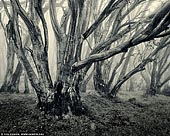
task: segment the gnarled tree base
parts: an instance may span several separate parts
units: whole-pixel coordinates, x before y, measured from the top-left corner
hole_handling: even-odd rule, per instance
[[[83,105],[81,101],[80,96],[78,95],[76,91],[73,87],[69,87],[65,92],[60,92],[59,90],[52,95],[51,97],[52,101],[48,102],[41,103],[41,107],[39,103],[38,105],[42,112],[43,111],[44,111],[44,115],[49,114],[53,116],[58,116],[59,119],[62,119],[64,115],[68,115],[66,114],[70,113],[74,115],[79,116],[87,113],[87,106]]]

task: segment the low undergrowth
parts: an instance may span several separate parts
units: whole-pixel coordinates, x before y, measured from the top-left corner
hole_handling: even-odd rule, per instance
[[[15,133],[41,133],[48,136],[112,136],[120,136],[125,135],[130,136],[148,136],[146,135],[155,136],[166,136],[170,135],[170,101],[169,97],[164,96],[160,95],[149,97],[142,96],[138,98],[123,99],[123,97],[113,102],[100,97],[94,94],[92,95],[88,95],[86,94],[82,95],[82,100],[85,105],[88,105],[88,112],[86,115],[78,116],[74,116],[70,114],[66,115],[62,120],[58,120],[55,116],[44,115],[40,110],[36,108],[36,97],[32,94],[27,95],[21,94],[10,94],[0,93],[0,132]]]

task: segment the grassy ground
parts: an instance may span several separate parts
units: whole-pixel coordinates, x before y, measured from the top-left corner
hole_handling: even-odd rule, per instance
[[[127,93],[120,92],[118,100],[114,103],[110,101],[100,97],[96,95],[84,94],[82,97],[83,102],[87,104],[89,108],[89,112],[87,115],[76,117],[71,115],[64,119],[59,121],[54,117],[48,116],[44,117],[44,116],[36,107],[36,100],[35,96],[31,95],[17,94],[8,94],[0,93],[0,133],[4,132],[13,133],[41,133],[47,136],[170,136],[170,101],[169,97],[159,95],[151,97],[147,97],[140,95],[134,94],[137,92],[125,92]]]

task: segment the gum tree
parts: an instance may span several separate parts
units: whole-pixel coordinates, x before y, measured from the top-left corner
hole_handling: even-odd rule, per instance
[[[10,0],[10,4],[12,8],[12,11],[7,25],[10,31],[9,34],[9,41],[14,42],[13,47],[16,54],[27,75],[32,86],[35,90],[38,100],[38,105],[41,109],[52,113],[62,117],[63,114],[67,114],[70,110],[75,115],[79,115],[85,112],[85,109],[82,104],[79,92],[85,76],[93,63],[100,63],[102,61],[121,53],[127,52],[129,48],[139,45],[141,43],[149,41],[159,37],[165,36],[169,34],[169,25],[170,23],[168,19],[170,15],[169,9],[170,7],[170,3],[168,2],[152,15],[140,21],[134,22],[128,22],[130,25],[124,25],[118,28],[122,30],[114,34],[110,33],[109,36],[105,36],[101,42],[96,42],[87,58],[83,59],[82,56],[84,50],[85,42],[108,18],[110,16],[114,16],[120,10],[131,11],[124,9],[129,2],[134,3],[138,3],[138,1],[110,0],[107,1],[105,6],[103,6],[101,11],[93,22],[90,21],[91,17],[91,1],[89,0],[84,1],[74,0],[67,0],[68,7],[63,9],[63,15],[60,23],[58,22],[57,11],[55,8],[56,2],[55,0],[50,0],[47,7],[50,11],[51,22],[57,42],[57,77],[54,85],[49,70],[48,54],[49,40],[47,23],[43,11],[45,1],[41,0],[36,0],[28,2],[31,8],[31,16],[28,15],[19,0]],[[26,56],[25,49],[23,45],[20,24],[19,20],[22,20],[27,28],[28,33],[31,40],[32,46],[26,49],[30,52],[35,68],[35,70],[31,64],[29,58]],[[123,37],[123,35],[130,32],[130,29],[140,27],[131,37],[118,44],[114,47],[110,45]],[[117,25],[120,23],[111,23],[111,28],[108,28],[109,32],[112,28],[117,29]],[[40,27],[38,19],[42,25],[43,30]],[[112,96],[112,91],[107,94]]]

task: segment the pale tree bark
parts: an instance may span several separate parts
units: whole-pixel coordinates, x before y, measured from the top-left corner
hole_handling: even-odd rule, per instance
[[[121,24],[120,17],[121,19],[121,13],[123,9],[126,4],[127,3],[122,3],[119,9],[114,12],[115,14],[112,13],[108,20],[105,24],[105,26],[103,26],[101,25],[95,32],[94,30],[94,35],[95,43],[96,45],[104,41],[110,36],[115,36],[118,32],[119,28]],[[110,60],[102,61],[98,63],[95,63],[94,66],[95,72],[93,80],[94,80],[94,85],[97,92],[102,95],[102,94],[105,95],[108,91],[109,93],[109,86],[107,82],[108,82],[109,76],[110,71],[113,59],[113,58]],[[106,51],[110,49],[111,43],[110,46],[103,48],[103,51]],[[111,25],[114,26],[111,29],[111,33],[109,30]],[[103,35],[103,31],[105,32]],[[93,49],[92,52],[94,52]]]
[[[164,38],[159,46],[147,57],[137,66],[132,70],[125,75],[122,79],[123,80],[121,80],[118,82],[117,83],[112,89],[110,92],[111,97],[112,96],[116,96],[117,93],[120,88],[124,82],[125,82],[131,77],[135,74],[146,69],[145,68],[146,65],[154,60],[154,56],[161,50],[167,46],[168,46],[169,42],[170,41],[166,41],[170,38],[169,37],[165,37],[167,38]]]
[[[46,37],[47,33],[46,25],[44,24],[43,29],[44,27],[44,38],[45,42],[43,44],[43,42],[40,30],[38,27],[38,25],[29,18],[22,7],[20,5],[19,1],[15,1],[11,0],[13,11],[13,19],[10,24],[14,27],[13,31],[15,35],[15,37],[11,37],[15,42],[15,51],[20,61],[24,67],[25,71],[26,71],[32,86],[33,86],[37,94],[39,102],[40,107],[44,109],[46,110],[44,111],[52,110],[53,107],[55,108],[55,114],[56,114],[60,117],[64,114],[68,113],[69,106],[70,108],[72,113],[75,114],[81,114],[82,110],[82,105],[80,99],[77,80],[74,79],[80,77],[73,76],[69,69],[70,64],[72,64],[72,57],[74,56],[71,56],[70,52],[74,53],[75,45],[76,44],[71,41],[74,40],[75,34],[76,28],[77,30],[74,20],[76,16],[77,12],[74,8],[75,4],[75,3],[70,1],[70,9],[72,10],[71,21],[68,34],[66,46],[66,53],[63,55],[64,59],[64,65],[65,69],[61,72],[63,77],[61,82],[59,81],[53,88],[51,82],[52,84],[51,79],[48,68],[48,58],[47,54],[48,50],[48,40],[47,42],[48,37]],[[33,46],[33,50],[30,49],[36,68],[38,74],[38,78],[36,75],[29,62],[25,55],[22,45],[21,38],[18,26],[18,14],[20,15],[27,27],[30,35]],[[39,4],[34,6],[42,22],[42,24],[45,20],[43,19],[41,7],[42,5]],[[54,89],[54,99],[52,102],[48,103],[48,94],[51,89]],[[64,93],[60,91],[63,89],[63,84],[65,88],[66,89]],[[52,105],[51,109],[49,109],[49,104]],[[67,89],[66,86],[67,84],[69,84]]]
[[[169,81],[169,76],[168,78],[169,74],[167,72],[170,65],[169,58],[168,60],[169,56],[169,47],[168,45],[164,51],[164,53],[162,53],[163,51],[156,56],[155,61],[157,61],[157,64],[156,62],[154,63],[153,64],[152,72],[151,77],[151,81],[152,81],[150,85],[150,92],[151,90],[150,94],[155,95],[156,93],[160,93],[161,91],[161,90],[165,84]],[[162,59],[159,59],[160,58]]]
[[[123,61],[125,58],[126,53],[123,53],[123,54],[120,59],[118,63],[116,65],[112,72],[111,76],[108,82],[109,89],[110,88],[111,88],[113,82],[115,78],[116,73],[118,69],[121,65],[123,62]]]
[[[128,50],[130,48],[138,45],[143,42],[150,41],[148,40],[152,40],[155,38],[160,37],[161,32],[162,33],[164,33],[165,30],[167,30],[170,23],[170,22],[168,19],[170,15],[169,9],[170,7],[170,2],[168,2],[156,13],[151,21],[145,29],[142,29],[137,32],[136,33],[131,39],[118,46],[117,47],[101,53],[97,54],[90,55],[88,58],[78,62],[74,63],[74,65],[72,65],[72,70],[74,71],[78,71],[78,70],[83,68],[87,65],[90,65],[95,62],[104,60],[109,58],[122,52],[124,52]],[[159,21],[155,21],[157,20],[157,17]],[[160,23],[160,19],[162,19],[162,20]]]
[[[20,0],[10,0],[12,8],[12,15],[8,22],[11,29],[9,38],[14,44],[13,46],[16,54],[28,77],[32,86],[35,90],[38,98],[38,103],[41,108],[47,112],[50,112],[61,117],[70,111],[75,115],[81,115],[85,110],[82,104],[79,92],[80,86],[86,74],[92,63],[102,61],[103,61],[119,53],[126,52],[130,48],[139,44],[153,39],[165,35],[164,30],[168,29],[169,21],[168,19],[169,13],[166,9],[170,7],[167,4],[157,12],[153,18],[145,20],[138,23],[134,22],[130,22],[123,24],[118,28],[119,24],[119,18],[115,23],[116,25],[109,29],[115,32],[112,38],[112,32],[103,38],[104,40],[93,48],[89,57],[84,60],[81,57],[83,50],[82,50],[84,41],[94,32],[100,27],[103,22],[107,20],[110,15],[113,16],[127,4],[126,1],[120,0],[117,1],[113,0],[109,0],[103,10],[90,26],[89,22],[91,18],[90,10],[86,7],[84,5],[91,1],[86,1],[68,0],[68,9],[64,13],[62,26],[59,25],[55,8],[56,0],[50,0],[50,11],[51,21],[57,42],[57,51],[59,54],[57,68],[57,78],[54,86],[49,72],[48,57],[48,32],[47,25],[42,8],[43,2],[42,0],[34,0],[34,2],[30,1],[32,8],[32,17],[29,16],[21,5]],[[25,50],[22,44],[22,39],[20,33],[18,17],[20,16],[27,28],[32,44],[32,48],[28,49],[31,53],[32,58],[36,67],[35,72],[27,57],[26,55]],[[135,28],[142,23],[147,27],[136,32],[129,40],[119,43],[117,47],[112,48],[111,44],[122,38],[122,35],[128,34],[131,30],[135,31]],[[44,34],[42,34],[40,27],[38,23],[38,19],[40,20],[43,26],[43,30]],[[128,13],[127,11],[122,18],[126,18]],[[157,22],[155,18],[164,20]],[[85,66],[86,70],[82,70]],[[134,5],[131,6],[132,10]]]
[[[118,80],[121,80],[122,78],[126,73],[130,59],[134,50],[134,48],[131,48],[128,53],[125,60],[123,65],[122,68],[122,69],[119,75]]]
[[[129,63],[131,57],[134,50],[134,46],[133,48],[130,48],[130,49],[123,64],[122,68],[120,72],[119,77],[118,77],[116,82],[114,86],[113,85],[113,89],[115,85],[116,86],[123,78],[127,72],[127,70]],[[120,88],[119,87],[119,89],[120,89]]]
[[[114,11],[108,20],[105,24],[107,24],[103,27],[106,32],[107,32],[104,36],[102,35],[99,39],[96,35],[95,40],[98,39],[100,40],[95,44],[99,44],[92,50],[90,55],[96,54],[100,52],[104,52],[110,49],[110,46],[116,41],[120,44],[124,42],[126,37],[124,35],[132,31],[135,27],[136,30],[138,28],[130,25],[134,23],[133,20],[127,20],[129,21],[125,23],[124,24],[123,19],[129,16],[128,14],[135,9],[136,6],[140,5],[141,2],[143,2],[143,0],[140,1],[137,1],[132,4],[126,12],[124,11],[124,7],[128,6],[126,2],[122,2],[122,3],[117,10]],[[94,65],[98,68],[97,69],[94,76],[94,85],[97,90],[105,93],[106,94],[110,91],[113,81],[117,72],[117,70],[121,65],[124,59],[125,55],[127,51],[124,51],[120,60],[113,70],[113,71],[110,69],[112,68],[114,63],[112,63],[115,58],[113,57],[109,60],[106,59],[106,61],[100,61],[103,63],[97,63],[97,65]],[[118,80],[123,76],[124,76],[132,53],[133,53],[134,48],[130,49],[129,53],[126,58],[123,67],[122,65],[122,70],[119,75]],[[129,25],[129,27],[128,27],[122,31],[121,32],[121,28]],[[98,28],[99,33],[103,33],[103,30],[102,30]],[[112,26],[110,33],[109,34],[109,29],[111,29],[107,26]],[[141,13],[138,11],[136,16],[139,16],[137,15]],[[111,76],[111,79],[110,77],[110,73],[112,72]],[[121,41],[118,42],[118,40],[121,39]],[[100,76],[100,80],[99,78]],[[102,89],[103,87],[103,91]]]
[[[12,93],[16,92],[19,93],[19,84],[21,75],[23,70],[22,65],[19,61],[17,65],[17,66],[14,73],[13,72],[11,83],[9,87],[8,85],[8,89],[11,90]]]
[[[13,74],[13,68],[12,69],[11,68],[11,66],[14,67],[11,65],[10,67],[8,64],[7,69],[10,69],[12,70],[11,71],[11,73],[10,77],[7,78],[11,80],[8,82],[9,83],[5,85],[5,88],[11,93],[15,93],[13,92],[19,93],[19,89],[20,77],[23,70],[21,63],[18,60],[18,63],[14,72]],[[15,44],[13,42],[13,40],[12,40],[7,39],[10,38],[11,33],[10,28],[11,30],[10,25],[10,21],[9,22],[6,27],[6,29],[3,25],[5,36],[6,34],[6,42],[9,48],[9,44]],[[11,16],[8,10],[7,5],[8,5],[6,1],[2,0],[2,3],[4,7],[5,11],[5,12],[7,15],[8,19],[11,20]],[[31,46],[28,44],[32,44],[28,41],[30,41],[29,38],[29,36],[26,36],[24,39],[24,47],[27,46]],[[12,61],[14,61],[14,54],[13,50],[14,51],[13,47],[7,52],[13,52],[13,57]],[[12,62],[9,63],[13,64],[15,62],[10,63]],[[3,26],[2,20],[1,23]],[[8,42],[10,41],[10,43]],[[6,74],[8,75],[10,74]]]
[[[149,71],[148,73],[148,67],[146,67],[145,71],[141,71],[140,74],[140,75],[142,78],[144,82],[145,83],[141,89],[144,90],[149,90],[150,81],[150,77],[151,75]],[[146,49],[141,53],[139,49],[138,47],[139,61],[143,61],[146,57]],[[148,65],[151,64],[150,62]]]
[[[24,67],[24,68],[27,72],[27,74],[31,83],[35,90],[36,91],[39,103],[39,104],[42,108],[42,104],[46,101],[47,94],[47,91],[43,85],[42,81],[38,79],[28,60],[26,57],[23,46],[22,47],[22,42],[19,29],[18,17],[18,13],[20,13],[22,17],[26,17],[24,18],[27,22],[28,20],[27,25],[33,25],[31,21],[30,23],[26,15],[23,10],[19,5],[19,3],[20,2],[11,0],[12,9],[13,12],[11,20],[9,20],[9,24],[11,29],[11,35],[10,40],[13,40],[15,44],[14,47],[16,53],[19,60]],[[34,33],[31,33],[33,34],[29,36],[33,36]],[[30,32],[32,28],[29,28]],[[33,37],[31,37],[33,41],[34,40]]]
[[[156,86],[156,81],[157,67],[157,61],[155,56],[155,59],[152,64],[153,64],[152,67],[151,79],[150,84],[149,92],[147,92],[151,95],[155,95],[156,93],[156,89],[157,91]]]
[[[12,44],[14,43],[7,43],[7,67],[5,77],[2,85],[0,91],[3,92],[9,92],[12,90],[8,90],[8,86],[10,86],[10,84],[13,72],[14,64],[14,52],[13,45]]]
[[[2,28],[3,28],[6,40],[7,50],[7,67],[5,76],[4,81],[0,89],[1,93],[2,91],[7,92],[11,92],[11,90],[7,87],[11,86],[12,74],[13,74],[14,64],[14,54],[13,41],[11,41],[9,40],[10,34],[10,27],[7,23],[6,28],[3,24],[2,20],[0,20],[1,22]],[[8,18],[10,18],[10,14],[7,7],[6,2],[5,4],[4,0],[2,0],[2,3],[5,10],[5,12]]]

